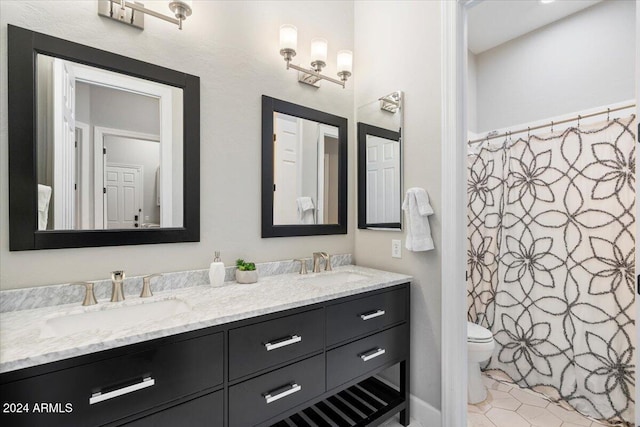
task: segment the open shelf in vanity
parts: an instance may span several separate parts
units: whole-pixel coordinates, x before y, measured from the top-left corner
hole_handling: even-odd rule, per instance
[[[409,422],[409,317],[410,285],[405,283],[219,325],[0,374],[0,395],[3,403],[29,403],[31,407],[39,402],[71,404],[73,411],[62,413],[2,413],[0,418],[2,425],[21,426],[177,426],[265,427],[270,426],[376,426],[399,412],[403,425]],[[392,388],[373,376],[396,364],[400,367],[399,390]]]
[[[370,377],[357,384],[347,388],[273,425],[272,427],[291,427],[306,426],[321,427],[334,425],[350,427],[370,426],[386,420],[388,414],[394,414],[403,409],[405,400],[402,393],[374,377]]]

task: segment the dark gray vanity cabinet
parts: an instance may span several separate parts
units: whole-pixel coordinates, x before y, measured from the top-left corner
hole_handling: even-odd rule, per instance
[[[310,425],[373,426],[400,411],[402,424],[409,424],[409,283],[172,336],[7,373],[0,375],[1,426],[128,426],[132,427],[185,426],[230,427]],[[374,375],[395,364],[400,364],[399,390],[377,379]]]

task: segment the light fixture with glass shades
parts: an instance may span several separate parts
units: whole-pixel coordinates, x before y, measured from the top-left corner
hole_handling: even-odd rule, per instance
[[[296,65],[291,62],[296,53],[297,47],[297,28],[289,24],[285,24],[280,27],[280,52],[287,64],[287,69],[293,69],[299,71],[299,81],[319,88],[319,80],[326,80],[338,84],[344,88],[347,80],[352,75],[353,57],[353,53],[348,50],[340,50],[337,55],[337,73],[339,80],[327,76],[322,74],[322,69],[327,65],[328,41],[323,38],[313,38],[311,41],[311,68],[309,69]]]
[[[98,14],[135,27],[140,29],[144,29],[144,14],[149,15],[177,25],[181,31],[183,21],[192,14],[192,0],[171,0],[167,2],[169,7],[175,18],[144,7],[144,4],[136,1],[116,0],[98,0]]]

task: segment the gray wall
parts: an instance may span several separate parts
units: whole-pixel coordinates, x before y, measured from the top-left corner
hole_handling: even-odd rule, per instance
[[[468,70],[467,93],[468,130],[472,132],[478,132],[477,106],[477,72],[476,55],[469,51],[468,50],[467,61]]]
[[[426,188],[435,212],[429,219],[436,249],[428,252],[409,252],[404,247],[405,231],[400,232],[357,230],[355,234],[355,259],[358,264],[412,275],[411,342],[412,394],[427,403],[411,407],[414,414],[429,413],[429,419],[422,421],[425,426],[439,426],[440,391],[441,267],[440,245],[441,241],[441,120],[440,1],[355,1],[355,32],[354,71],[356,87],[355,105],[360,106],[396,90],[405,90],[404,186]],[[402,259],[391,258],[391,239],[403,239]],[[354,156],[349,166],[355,169],[356,161]],[[390,31],[389,23],[396,23]],[[350,218],[355,221],[355,210]]]
[[[122,268],[131,276],[153,273],[207,268],[212,259],[214,250],[221,250],[223,261],[228,264],[241,257],[255,262],[309,256],[313,251],[322,250],[332,253],[345,253],[354,251],[354,198],[349,201],[349,235],[264,239],[260,238],[261,126],[261,95],[267,95],[345,117],[353,124],[353,81],[347,82],[347,89],[324,81],[320,89],[297,83],[297,72],[287,71],[278,47],[279,25],[293,22],[299,29],[299,52],[295,63],[309,64],[310,39],[321,34],[329,41],[328,75],[335,75],[335,57],[339,49],[353,49],[353,2],[272,1],[194,2],[194,12],[185,23],[183,30],[161,20],[147,17],[144,32],[98,16],[96,1],[55,2],[3,0],[0,4],[0,45],[6,53],[8,23],[198,76],[201,84],[201,212],[201,242],[191,243],[14,252],[8,251],[7,55],[0,55],[0,181],[0,290],[71,281],[105,279],[110,271]],[[349,189],[354,188],[354,170],[349,168]],[[349,158],[354,159],[355,151],[352,143],[349,148]],[[354,135],[350,130],[349,141],[353,141]]]
[[[632,99],[635,86],[634,74],[635,42],[635,2],[628,0],[602,2],[568,17],[482,53],[476,56],[477,86],[477,132],[483,132],[538,120]]]
[[[96,85],[90,85],[91,115],[91,125],[158,135],[160,131],[160,112],[158,99],[151,97]]]

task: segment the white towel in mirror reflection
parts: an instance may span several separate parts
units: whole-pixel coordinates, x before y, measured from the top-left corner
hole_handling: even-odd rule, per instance
[[[49,205],[51,197],[52,192],[52,188],[49,186],[38,184],[38,230],[47,230],[48,217]]]
[[[300,224],[315,224],[315,218],[314,214],[315,208],[311,197],[303,196],[296,199],[298,215],[299,220]]]

